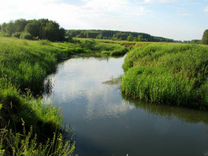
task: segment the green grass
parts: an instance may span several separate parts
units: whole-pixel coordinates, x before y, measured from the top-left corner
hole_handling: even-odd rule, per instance
[[[128,52],[129,48],[128,46],[124,45],[119,42],[108,42],[100,40],[84,39],[79,39],[80,45],[82,48],[86,50],[86,54],[89,56],[104,57],[109,57],[111,56],[116,57],[123,56]]]
[[[37,153],[44,155],[66,155],[63,151],[68,143],[63,139],[59,139],[59,143],[56,140],[55,144],[59,144],[60,146],[56,146],[53,151],[49,150],[49,147],[54,146],[54,142],[47,142],[47,140],[53,140],[54,134],[56,132],[56,136],[60,136],[64,131],[62,128],[62,116],[59,110],[52,105],[43,103],[41,96],[43,89],[43,83],[46,76],[56,70],[56,65],[61,61],[71,57],[74,55],[95,56],[99,57],[118,56],[124,55],[129,50],[125,46],[118,43],[108,43],[92,40],[83,40],[72,43],[57,43],[44,40],[38,41],[32,41],[16,39],[14,38],[0,37],[0,129],[8,132],[0,138],[0,155],[10,155],[14,153],[13,155],[25,155],[33,150]],[[27,149],[17,149],[25,145],[28,136],[31,145],[27,145]],[[74,150],[74,145],[70,147],[69,151]],[[21,139],[16,141],[16,139],[21,135]],[[23,127],[27,131],[23,133]],[[32,133],[30,131],[32,125]],[[65,152],[69,154],[67,149]],[[33,135],[27,135],[31,133]],[[16,144],[21,144],[17,146]]]
[[[125,71],[125,74],[122,80],[122,91],[124,95],[136,99],[145,100],[143,101],[154,103],[170,104],[174,105],[191,107],[200,108],[207,108],[208,104],[208,93],[207,95],[208,87],[207,79],[208,73],[208,47],[201,45],[191,45],[160,43],[154,44],[152,43],[146,46],[133,49],[128,55],[125,60],[123,67]]]
[[[19,133],[15,133],[11,130],[3,129],[0,132],[0,155],[6,155],[25,156],[53,156],[51,155],[58,156],[67,156],[71,155],[74,151],[76,146],[72,143],[63,141],[63,137],[61,133],[54,133],[54,134],[51,140],[50,137],[45,144],[39,144],[38,142],[37,135],[33,135],[32,126],[30,130],[27,134],[24,130],[24,134]],[[2,146],[1,145],[5,144],[9,145],[6,148]]]
[[[0,129],[5,129],[9,132],[11,128],[13,132],[8,135],[6,135],[1,145],[1,151],[5,151],[5,155],[10,155],[13,147],[7,148],[15,141],[17,135],[22,134],[23,125],[28,132],[32,125],[32,129],[33,135],[37,135],[33,144],[39,144],[33,148],[38,148],[38,151],[46,149],[46,147],[51,146],[50,142],[47,143],[47,140],[53,137],[54,132],[62,134],[62,117],[59,110],[50,104],[44,104],[42,98],[34,98],[34,95],[41,94],[43,87],[43,81],[48,74],[54,72],[58,62],[75,54],[82,53],[84,50],[78,45],[70,43],[54,43],[47,41],[34,41],[20,40],[12,38],[5,38],[1,37],[0,40],[0,101],[1,105],[0,114]],[[24,142],[26,135],[22,135],[21,142]],[[20,154],[16,153],[13,155],[28,155],[26,154]],[[62,144],[66,144],[64,140],[61,140]],[[44,149],[40,148],[41,142]],[[60,151],[55,155],[61,154]],[[48,151],[50,155],[52,152]]]

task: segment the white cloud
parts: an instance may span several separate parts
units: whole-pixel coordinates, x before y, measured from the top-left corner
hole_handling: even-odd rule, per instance
[[[183,17],[191,16],[191,14],[188,10],[184,9],[179,9],[181,10],[177,10],[179,11],[177,12],[179,16],[185,16]]]
[[[207,13],[208,13],[208,7],[207,5],[204,9],[204,12]]]
[[[0,23],[20,18],[24,18],[28,19],[35,18],[48,18],[56,21],[66,28],[72,27],[75,28],[92,28],[98,26],[107,26],[115,24],[119,25],[125,23],[126,25],[126,20],[131,16],[137,17],[142,16],[149,12],[141,5],[134,5],[127,0],[82,0],[81,4],[77,5],[68,3],[64,3],[63,1],[59,0],[35,0],[37,1],[29,0],[20,0],[22,1],[14,0],[10,0],[6,1],[0,0],[1,5],[0,8],[0,14],[2,15],[0,19]]]
[[[144,3],[148,4],[159,3],[164,4],[168,4],[176,2],[176,0],[144,0]]]

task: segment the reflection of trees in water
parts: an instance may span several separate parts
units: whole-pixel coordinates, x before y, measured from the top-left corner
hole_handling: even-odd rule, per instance
[[[174,117],[182,120],[187,122],[194,123],[200,123],[208,124],[208,112],[206,111],[195,110],[191,109],[174,106],[157,104],[152,104],[139,101],[137,101],[131,100],[123,96],[126,101],[128,101],[129,104],[133,105],[137,108],[145,110],[147,112],[152,113],[158,115],[162,117],[170,118],[174,118]]]
[[[52,80],[53,79],[49,78],[45,80],[44,85],[44,94],[46,94],[50,96],[52,93],[53,85]]]

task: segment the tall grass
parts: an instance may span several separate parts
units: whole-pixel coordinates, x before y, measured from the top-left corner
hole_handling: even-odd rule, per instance
[[[33,133],[32,128],[31,128],[29,132],[24,132],[23,134],[19,133],[15,133],[14,134],[12,130],[2,129],[0,131],[0,141],[1,145],[5,145],[6,144],[8,146],[0,146],[0,155],[5,155],[24,156],[60,156],[60,155],[64,156],[68,156],[72,154],[75,149],[75,148],[74,144],[68,141],[69,142],[64,142],[63,137],[61,133],[54,133],[53,137],[48,139],[45,144],[42,144],[38,143],[37,135]]]
[[[61,138],[62,128],[62,117],[59,110],[50,104],[44,104],[42,98],[34,98],[34,95],[41,94],[41,90],[43,89],[43,81],[47,75],[55,70],[58,62],[76,53],[81,53],[82,51],[79,45],[68,43],[54,43],[47,41],[31,41],[0,37],[0,107],[1,105],[0,114],[0,129],[5,130],[0,139],[0,155],[63,155],[69,151],[66,149],[67,143]],[[57,132],[55,143],[59,144],[55,151],[50,151],[49,148],[54,145],[53,139],[54,135],[54,132]],[[72,146],[68,146],[70,151],[73,147]],[[32,130],[30,133],[30,128],[32,125]],[[7,154],[12,151],[12,154]],[[25,131],[22,130],[24,126]],[[37,137],[31,137],[35,135]],[[48,143],[47,140],[51,140]]]
[[[136,48],[131,51],[126,58],[123,67],[125,71],[125,75],[122,80],[122,90],[124,95],[154,103],[158,103],[180,105],[199,108],[204,108],[208,106],[207,94],[208,88],[207,82],[208,70],[208,47],[200,45],[193,45],[171,44],[150,44],[142,48]]]

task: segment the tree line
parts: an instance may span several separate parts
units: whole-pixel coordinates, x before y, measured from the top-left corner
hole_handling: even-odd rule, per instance
[[[153,36],[149,34],[144,33],[132,32],[114,31],[110,30],[66,30],[63,28],[61,28],[59,24],[54,21],[46,19],[35,19],[31,20],[19,19],[18,20],[7,22],[9,23],[4,23],[0,25],[0,32],[5,36],[10,36],[25,39],[30,39],[35,40],[44,39],[52,41],[71,41],[73,37],[80,38],[104,39],[115,40],[141,41],[154,42],[183,42],[181,41],[176,41],[172,39],[161,37]],[[203,40],[200,40],[182,41],[185,43],[194,43],[201,44],[199,43],[208,44],[208,28],[204,33],[202,39]]]
[[[202,39],[202,43],[204,44],[208,44],[208,28],[206,31],[205,29]]]
[[[61,28],[57,22],[46,19],[41,19],[35,20],[37,19],[31,20],[19,19],[17,20],[6,23],[2,23],[4,24],[0,25],[0,29],[3,34],[7,36],[11,36],[19,38],[28,39],[46,39],[52,41],[62,41],[66,40],[65,29]]]
[[[145,33],[129,32],[118,31],[106,30],[69,30],[68,29],[67,34],[72,37],[83,38],[103,39],[118,40],[138,41],[142,41],[159,42],[175,42],[173,41],[175,40],[166,38],[153,36]]]

